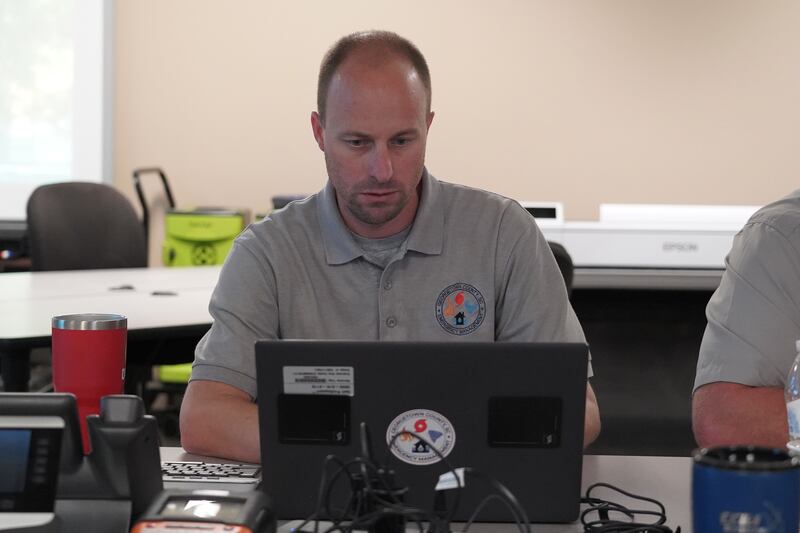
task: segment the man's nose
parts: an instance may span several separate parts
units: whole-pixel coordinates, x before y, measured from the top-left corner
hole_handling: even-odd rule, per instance
[[[373,178],[380,182],[384,182],[390,180],[393,176],[393,165],[390,152],[387,146],[377,145],[376,146],[370,162],[370,173]]]

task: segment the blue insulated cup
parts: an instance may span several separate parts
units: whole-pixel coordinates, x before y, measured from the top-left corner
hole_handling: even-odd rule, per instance
[[[800,458],[791,457],[785,450],[746,446],[697,449],[693,454],[692,493],[692,506],[694,533],[797,533],[800,522]]]

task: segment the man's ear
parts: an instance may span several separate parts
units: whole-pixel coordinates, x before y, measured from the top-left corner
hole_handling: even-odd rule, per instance
[[[427,122],[427,129],[429,130],[433,120],[434,116],[435,113],[432,111],[428,113],[428,114],[426,122]]]
[[[314,111],[311,115],[311,119],[312,131],[315,139],[321,151],[325,152],[324,139],[324,127],[320,116],[318,112]]]

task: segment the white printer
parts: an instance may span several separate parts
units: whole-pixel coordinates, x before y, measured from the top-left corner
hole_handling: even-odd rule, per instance
[[[520,202],[535,217],[547,240],[562,244],[570,255],[576,268],[655,269],[723,269],[725,258],[731,247],[733,238],[759,206],[677,205],[663,204],[601,204],[599,221],[563,221],[563,205],[552,202]]]

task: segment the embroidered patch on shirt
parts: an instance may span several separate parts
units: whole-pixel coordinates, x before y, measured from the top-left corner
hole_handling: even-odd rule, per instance
[[[437,298],[435,311],[437,320],[443,329],[449,333],[456,335],[467,335],[476,330],[483,322],[486,312],[484,297],[476,287],[466,283],[455,283],[444,289]]]

